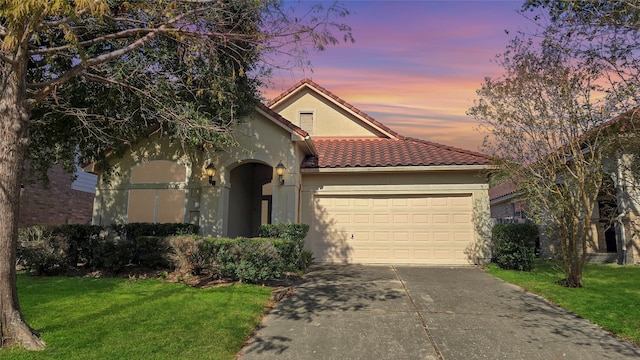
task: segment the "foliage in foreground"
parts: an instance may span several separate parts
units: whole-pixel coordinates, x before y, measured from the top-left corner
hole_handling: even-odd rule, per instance
[[[260,235],[268,238],[238,238],[234,239],[218,238],[205,238],[193,236],[177,236],[169,239],[172,254],[171,261],[174,265],[178,274],[194,274],[199,275],[204,273],[214,277],[230,279],[236,281],[255,283],[282,278],[290,273],[302,274],[311,263],[311,254],[303,250],[303,241],[308,231],[309,226],[305,224],[275,224],[260,227]]]
[[[632,171],[637,167],[624,164],[631,161],[620,155],[628,151],[637,155],[637,133],[638,75],[638,2],[618,2],[614,5],[606,1],[548,1],[530,0],[525,3],[523,10],[536,10],[532,19],[538,26],[533,34],[517,32],[502,53],[496,56],[496,63],[503,68],[503,74],[497,77],[487,77],[477,92],[478,98],[468,112],[479,121],[479,128],[486,136],[481,150],[492,157],[499,178],[510,180],[526,202],[529,218],[544,226],[545,236],[560,241],[567,287],[583,287],[582,275],[593,211],[609,174]],[[617,176],[615,187],[620,191],[631,184],[625,184],[623,178],[635,179],[635,176]],[[630,136],[617,136],[622,130]]]
[[[564,278],[562,263],[557,261],[535,259],[532,272],[525,272],[500,269],[496,264],[490,264],[486,271],[492,275],[519,286],[530,292],[537,294],[562,307],[623,338],[640,345],[640,309],[637,305],[640,301],[640,267],[634,266],[605,265],[586,263],[584,269],[584,288],[569,288],[558,285]]]
[[[207,238],[196,235],[197,227],[190,224],[157,224],[133,223],[109,229],[91,225],[69,225],[53,227],[42,227],[38,226],[22,229],[19,237],[18,262],[27,272],[39,275],[56,275],[76,271],[81,266],[83,270],[100,271],[109,275],[117,275],[132,267],[170,271],[175,271],[176,279],[183,280],[195,276],[254,283],[280,279],[291,273],[301,274],[310,264],[312,259],[311,254],[303,250],[303,245],[309,226],[304,224],[278,224],[262,226],[261,233],[270,238]]]
[[[83,267],[115,273],[121,271],[128,265],[144,266],[149,268],[170,267],[165,257],[166,252],[170,250],[163,239],[168,236],[180,234],[196,234],[199,227],[192,224],[172,224],[129,223],[124,225],[100,226],[79,224],[56,226],[36,226],[20,229],[18,240],[17,256],[18,264],[22,266],[29,272],[39,275],[52,275],[59,274],[74,268],[80,263]]]
[[[524,224],[514,223],[512,224],[496,224],[492,230],[492,235],[493,255],[491,261],[503,269],[527,271],[531,271],[535,254],[535,246],[538,235],[538,227],[534,224]]]
[[[0,298],[0,346],[16,343],[33,350],[44,349],[44,344],[23,319],[17,293],[15,268],[20,188],[27,158],[34,173],[44,177],[48,168],[57,162],[72,174],[75,164],[93,160],[99,170],[109,172],[110,158],[120,156],[139,140],[151,133],[167,135],[178,141],[188,153],[203,151],[211,155],[233,142],[232,129],[253,110],[259,97],[258,88],[277,65],[268,56],[280,56],[287,61],[304,62],[309,49],[321,50],[338,42],[337,33],[347,41],[352,40],[350,27],[335,21],[349,14],[340,5],[312,6],[302,15],[281,0],[172,1],[80,0],[4,0],[0,6],[0,109],[0,154],[0,215]]]
[[[20,275],[18,281],[19,294],[24,315],[31,325],[38,330],[47,346],[43,351],[33,352],[17,348],[0,350],[0,359],[20,360],[25,359],[128,359],[233,359],[260,320],[268,307],[271,289],[267,287],[242,284],[220,287],[198,289],[179,284],[167,283],[157,279],[147,280],[104,278],[100,279],[84,278],[36,277]]]

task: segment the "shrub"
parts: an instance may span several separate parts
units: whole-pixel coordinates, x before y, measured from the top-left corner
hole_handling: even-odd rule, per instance
[[[265,238],[283,239],[286,242],[272,242],[277,248],[285,263],[285,271],[294,272],[304,272],[314,259],[310,253],[305,254],[304,247],[304,240],[309,230],[309,224],[287,223],[280,223],[278,224],[269,224],[261,225],[259,229],[259,236]]]
[[[536,225],[532,224],[519,224],[497,224],[493,227],[492,232],[493,255],[492,262],[496,263],[500,268],[505,269],[527,271],[531,271],[533,266],[533,261],[535,253],[535,244],[538,237],[538,229]]]
[[[172,248],[164,237],[180,234],[196,234],[199,229],[196,225],[182,223],[159,224],[143,223],[132,223],[105,227],[94,225],[78,224],[47,227],[33,227],[20,230],[20,239],[18,248],[19,264],[23,266],[29,271],[41,275],[49,274],[60,269],[70,266],[74,267],[81,263],[86,267],[116,273],[122,270],[127,264],[133,264],[153,268],[169,267],[170,263],[169,258]]]
[[[77,224],[69,224],[58,226],[52,228],[52,232],[58,236],[64,237],[68,245],[68,260],[70,266],[75,266],[79,263],[83,263],[86,265],[90,265],[93,255],[93,248],[96,244],[99,238],[100,233],[103,228],[97,225]]]
[[[196,225],[187,223],[165,223],[161,224],[149,223],[129,223],[125,224],[114,224],[110,226],[122,239],[135,239],[141,236],[158,236],[163,237],[176,235],[197,234],[200,228]]]
[[[170,238],[172,265],[176,267],[176,271],[183,273],[188,272],[196,274],[207,272],[217,277],[251,283],[257,283],[281,278],[290,265],[285,258],[293,256],[295,245],[292,241],[279,239],[245,238],[230,239],[226,238],[201,238],[186,236],[178,236]]]
[[[179,235],[167,238],[170,249],[168,257],[170,264],[174,267],[177,272],[182,274],[191,273],[198,275],[202,273],[206,270],[210,270],[213,264],[214,255],[211,251],[213,247],[207,247],[202,238],[192,235]]]
[[[131,255],[131,263],[142,266],[152,268],[165,268],[169,266],[169,259],[168,259],[171,247],[166,237],[162,236],[139,236],[132,241],[130,245]]]
[[[92,262],[95,268],[114,273],[120,272],[124,267],[130,263],[131,257],[131,243],[125,239],[115,236],[110,235],[104,237],[94,246],[93,251],[94,256]]]
[[[264,238],[278,238],[295,241],[303,245],[303,242],[309,230],[309,224],[291,223],[279,223],[277,224],[264,224],[259,227],[259,237]]]
[[[69,247],[64,237],[54,235],[53,227],[36,226],[19,229],[18,239],[17,256],[17,263],[24,267],[28,272],[32,272],[36,275],[48,275],[57,273],[65,269],[69,261],[67,254]]]
[[[285,263],[273,243],[271,239],[264,239],[257,238],[253,239],[237,239],[239,245],[242,250],[235,268],[235,277],[242,282],[258,282],[282,277],[285,267]]]

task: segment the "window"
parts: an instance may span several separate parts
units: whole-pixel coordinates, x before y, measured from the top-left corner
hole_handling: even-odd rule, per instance
[[[128,213],[127,222],[172,223],[181,223],[185,221],[186,190],[174,187],[187,182],[187,167],[172,161],[158,160],[137,165],[131,169],[131,186],[129,190]]]
[[[315,133],[314,128],[315,125],[314,120],[314,112],[312,111],[301,111],[300,113],[299,111],[300,128],[301,128],[310,134],[314,134]]]

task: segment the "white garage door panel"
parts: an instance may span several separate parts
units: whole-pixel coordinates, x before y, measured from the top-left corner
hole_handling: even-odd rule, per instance
[[[456,264],[469,264],[465,251],[471,244],[474,238],[471,195],[463,196],[395,196],[361,197],[315,196],[316,219],[311,231],[311,249],[319,262],[374,263]]]

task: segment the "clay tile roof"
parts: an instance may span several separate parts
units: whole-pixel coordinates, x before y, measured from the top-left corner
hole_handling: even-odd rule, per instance
[[[354,139],[332,138],[317,138],[313,140],[318,152],[318,157],[308,157],[302,164],[302,168],[334,168],[367,167],[423,166],[454,165],[488,165],[489,161],[486,155],[412,138],[393,139],[385,138],[364,138]]]
[[[512,181],[506,180],[494,186],[489,189],[489,200],[493,200],[509,195],[516,193],[516,187]]]
[[[342,99],[328,90],[309,79],[305,78],[290,88],[268,103],[267,106],[271,107],[284,98],[295,92],[305,84],[312,87],[331,98],[338,103],[347,108],[377,127],[397,138],[403,138],[403,136],[397,133],[386,126]]]

